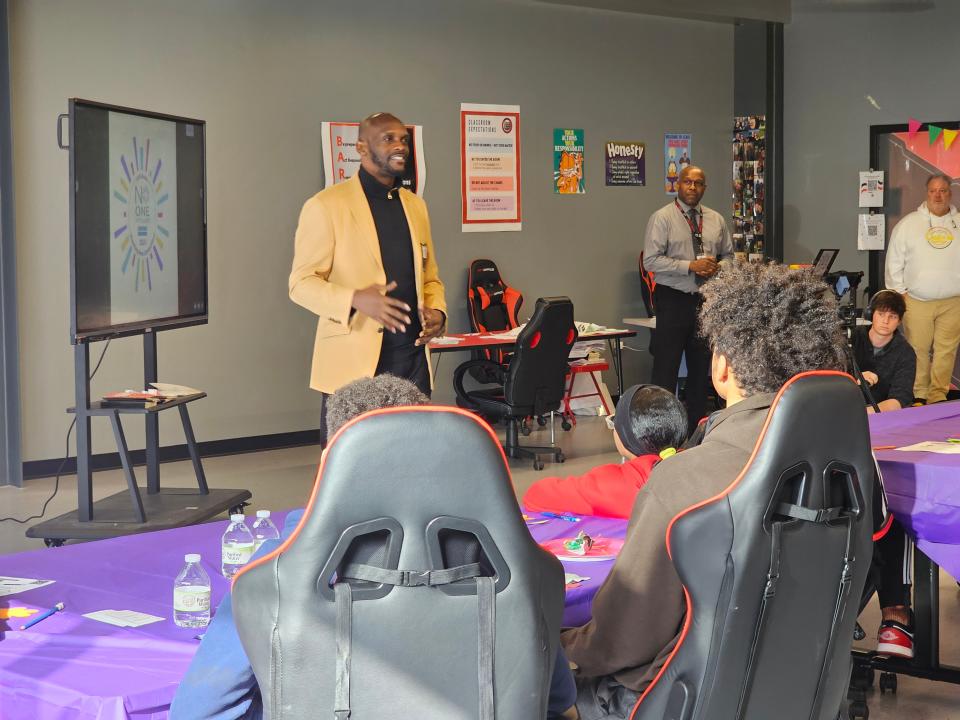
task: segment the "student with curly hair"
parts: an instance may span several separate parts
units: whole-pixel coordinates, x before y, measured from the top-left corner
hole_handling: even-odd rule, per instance
[[[727,407],[711,415],[705,424],[702,443],[657,466],[637,496],[630,519],[630,531],[611,572],[593,600],[591,622],[565,632],[561,638],[566,654],[576,667],[579,712],[582,720],[628,717],[639,696],[652,681],[676,644],[685,609],[682,585],[668,555],[665,540],[668,522],[682,510],[722,492],[747,464],[777,390],[792,377],[800,372],[823,369],[842,370],[845,365],[845,343],[835,298],[824,283],[809,272],[793,272],[776,265],[741,264],[724,267],[716,278],[703,284],[699,321],[710,346],[712,383]]]

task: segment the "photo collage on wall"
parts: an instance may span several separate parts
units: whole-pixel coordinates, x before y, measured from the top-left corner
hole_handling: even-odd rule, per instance
[[[764,229],[765,183],[765,116],[735,117],[733,135],[732,236],[735,254],[738,259],[760,262],[765,259]]]

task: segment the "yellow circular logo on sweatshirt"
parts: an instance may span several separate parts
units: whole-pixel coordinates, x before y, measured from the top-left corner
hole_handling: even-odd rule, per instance
[[[948,229],[944,227],[932,227],[927,230],[925,236],[927,241],[934,249],[942,249],[948,247],[953,241],[954,237],[952,232]]]

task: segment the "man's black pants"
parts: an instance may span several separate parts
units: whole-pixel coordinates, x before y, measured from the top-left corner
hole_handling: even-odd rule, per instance
[[[656,314],[652,383],[675,393],[682,354],[686,354],[687,374],[685,398],[691,432],[706,413],[707,381],[710,364],[710,352],[704,339],[699,336],[697,321],[702,297],[699,293],[685,293],[658,283],[654,295]]]
[[[406,346],[397,348],[383,347],[375,375],[390,374],[409,380],[414,384],[429,398],[431,394],[430,379],[425,347]],[[325,448],[327,443],[327,420],[326,415],[329,393],[322,393],[321,421],[320,426],[320,440],[321,448]]]

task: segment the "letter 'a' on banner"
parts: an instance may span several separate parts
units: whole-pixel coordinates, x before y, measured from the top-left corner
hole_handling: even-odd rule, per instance
[[[460,118],[461,142],[461,188],[462,232],[521,231],[520,108],[516,105],[496,105],[461,103]]]
[[[324,181],[324,188],[347,180],[358,172],[360,165],[360,157],[356,148],[359,126],[359,122],[321,122]],[[401,179],[402,186],[422,197],[426,181],[426,168],[423,149],[423,125],[406,125],[410,136],[410,153],[406,171]]]

